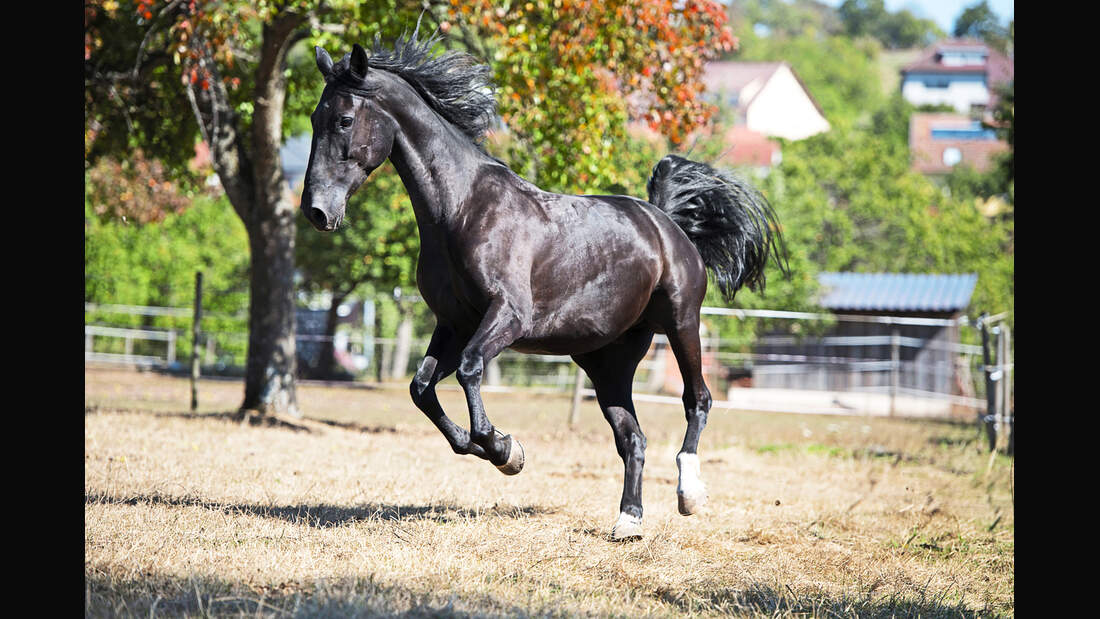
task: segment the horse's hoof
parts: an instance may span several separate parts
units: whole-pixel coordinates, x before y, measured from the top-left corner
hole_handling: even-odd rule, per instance
[[[613,541],[625,541],[641,539],[643,535],[641,523],[641,518],[624,513],[620,513],[619,518],[613,528],[612,537]]]
[[[688,516],[696,513],[707,504],[708,497],[705,491],[695,495],[687,495],[677,492],[678,504],[678,510],[681,515]]]
[[[695,514],[707,503],[708,497],[705,485],[699,478],[699,464],[698,455],[682,453],[677,456],[677,463],[679,470],[679,481],[677,489],[678,507],[679,513],[684,516]]]
[[[510,447],[508,460],[503,465],[497,465],[498,470],[507,475],[514,475],[519,473],[523,469],[525,462],[525,454],[521,443],[514,439],[511,435],[503,436],[510,441]]]

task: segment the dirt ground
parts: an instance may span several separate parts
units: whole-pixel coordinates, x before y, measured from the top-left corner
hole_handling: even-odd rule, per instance
[[[191,414],[189,381],[148,372],[87,367],[85,371],[85,594],[86,615],[441,616],[1014,616],[1013,459],[985,454],[975,425],[713,410],[701,443],[702,474],[711,499],[703,513],[686,518],[676,513],[676,455],[685,427],[682,409],[641,402],[637,412],[648,441],[643,489],[645,538],[633,543],[613,543],[609,534],[618,512],[623,470],[608,427],[593,401],[585,401],[579,428],[568,430],[569,395],[484,394],[493,424],[523,442],[528,460],[522,473],[506,478],[485,461],[454,455],[439,432],[412,406],[405,384],[378,388],[299,385],[298,398],[313,430],[237,423],[232,416],[244,393],[241,381],[201,380],[199,412]],[[439,391],[443,406],[462,426],[468,423],[464,400],[451,381]]]

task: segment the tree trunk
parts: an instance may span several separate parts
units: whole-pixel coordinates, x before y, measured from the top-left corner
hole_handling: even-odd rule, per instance
[[[256,410],[263,414],[278,413],[302,416],[297,406],[295,376],[297,363],[295,333],[296,309],[293,280],[294,265],[295,211],[288,201],[282,199],[267,218],[255,218],[249,230],[251,253],[251,267],[249,321],[249,344],[246,368],[245,394],[241,409]]]
[[[241,214],[250,238],[251,256],[251,272],[249,346],[246,369],[245,394],[241,409],[270,413],[301,416],[296,397],[296,308],[293,283],[296,210],[290,200],[281,164],[282,121],[286,90],[285,72],[287,51],[302,35],[295,30],[306,21],[306,16],[287,12],[277,16],[263,27],[263,40],[257,67],[251,140],[252,144],[251,174],[254,196],[250,211]]]

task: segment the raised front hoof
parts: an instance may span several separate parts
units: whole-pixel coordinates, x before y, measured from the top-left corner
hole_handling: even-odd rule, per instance
[[[613,541],[619,542],[640,540],[643,536],[641,518],[630,515],[622,512],[613,528],[611,537]]]
[[[707,503],[708,497],[705,491],[694,493],[677,492],[678,504],[678,510],[681,515],[688,516],[698,513]]]
[[[525,457],[524,450],[521,444],[510,435],[502,437],[510,441],[509,455],[507,461],[503,464],[497,466],[498,470],[507,475],[516,475],[523,469],[525,462]]]

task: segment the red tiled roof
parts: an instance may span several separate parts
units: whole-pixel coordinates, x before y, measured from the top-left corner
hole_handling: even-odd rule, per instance
[[[961,156],[960,164],[968,164],[981,173],[992,168],[995,155],[1008,150],[1007,144],[999,140],[932,139],[932,128],[946,128],[951,126],[968,127],[972,121],[967,115],[936,113],[915,113],[910,116],[909,137],[909,145],[912,169],[923,174],[945,174],[950,172],[954,167],[943,163],[943,151],[948,148],[957,148]]]
[[[974,39],[944,39],[924,49],[916,60],[904,66],[901,70],[902,74],[913,72],[944,73],[972,73],[979,72],[987,74],[990,86],[1013,80],[1014,76],[1014,62],[995,49],[990,47],[982,41]],[[987,53],[987,64],[979,65],[945,66],[936,59],[937,54],[944,50],[961,48],[972,49],[980,49]]]
[[[746,166],[769,167],[774,164],[776,155],[780,153],[780,146],[763,134],[749,129],[742,125],[735,125],[726,131],[723,137],[723,142],[728,149],[718,158],[718,162],[733,166]]]

